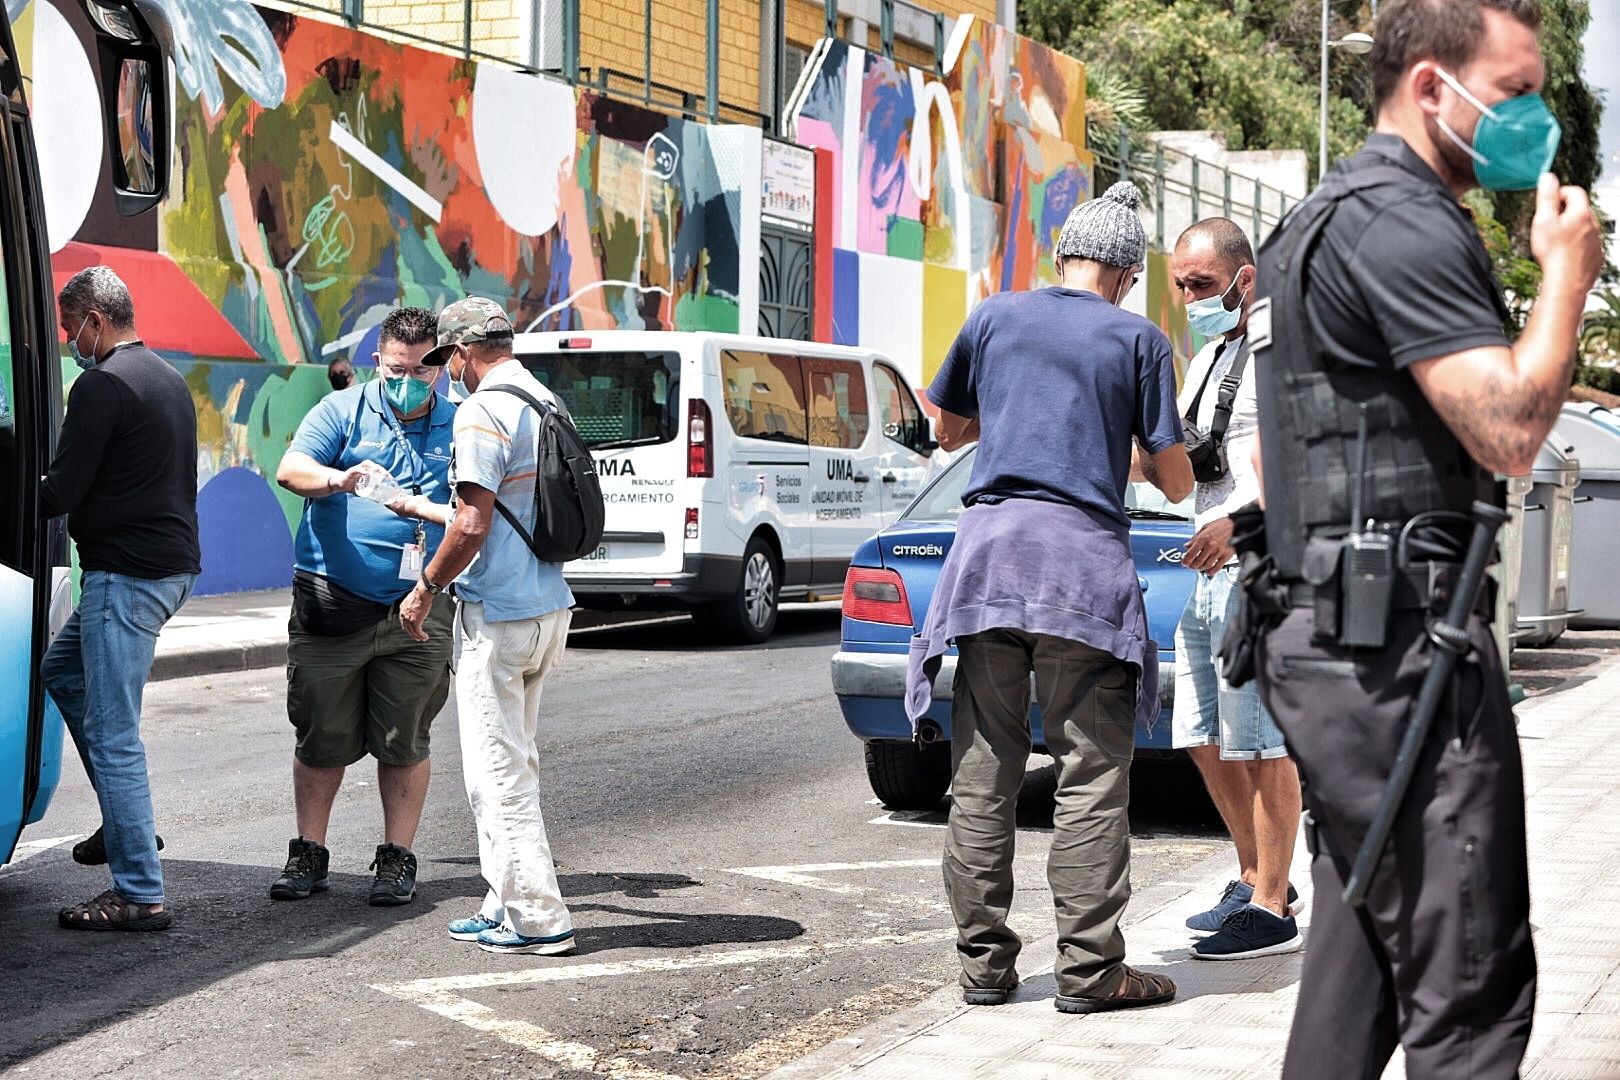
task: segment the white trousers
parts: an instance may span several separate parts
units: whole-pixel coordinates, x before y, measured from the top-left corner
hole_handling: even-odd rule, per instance
[[[561,897],[540,805],[538,732],[543,681],[563,657],[572,614],[568,608],[529,620],[486,622],[481,602],[458,602],[456,624],[456,694],[465,783],[477,827],[482,874],[490,886],[481,914],[526,936],[551,937],[572,933],[571,917]]]

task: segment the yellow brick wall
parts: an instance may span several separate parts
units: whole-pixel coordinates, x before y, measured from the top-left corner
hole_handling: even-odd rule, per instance
[[[645,42],[644,0],[586,0],[581,5],[580,64],[594,75],[601,67],[624,73],[609,84],[622,92],[634,92],[642,73]],[[707,0],[653,0],[652,78],[701,97],[705,89],[705,25]],[[761,75],[760,0],[720,0],[720,99],[725,103],[752,110],[759,108]],[[464,31],[463,0],[365,0],[365,21],[442,41],[449,51],[459,51]],[[473,46],[477,51],[522,62],[529,58],[523,17],[529,0],[473,0]],[[786,0],[786,40],[806,50],[824,35],[823,0]],[[946,0],[938,6],[952,22],[964,12],[994,21],[996,0]],[[926,68],[933,66],[930,48],[897,41],[896,59]],[[870,28],[868,46],[876,51],[882,46],[875,22]],[[655,91],[655,98],[671,96]]]

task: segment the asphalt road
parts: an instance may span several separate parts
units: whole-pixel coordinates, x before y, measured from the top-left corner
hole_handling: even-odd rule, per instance
[[[774,643],[747,650],[708,645],[690,621],[575,633],[565,669],[547,689],[543,806],[581,948],[570,958],[492,956],[444,935],[445,921],[474,912],[481,896],[473,824],[462,790],[453,710],[435,724],[435,778],[416,845],[422,869],[416,902],[399,910],[365,906],[380,819],[374,773],[353,768],[333,814],[333,890],[303,902],[275,903],[266,895],[293,833],[283,679],[277,669],[162,682],[148,689],[144,724],[175,926],[163,935],[82,934],[57,930],[54,911],[106,888],[105,872],[72,864],[66,842],[97,826],[94,798],[71,753],[52,812],[22,837],[32,854],[0,873],[0,1070],[27,1077],[300,1076],[753,1077],[954,981],[950,925],[938,876],[942,815],[889,815],[871,800],[857,743],[842,726],[827,674],[839,627],[836,610],[789,609]],[[1132,872],[1139,887],[1165,880],[1220,847],[1191,773],[1162,767],[1137,774]],[[1041,879],[1051,820],[1050,773],[1033,767],[1022,804],[1016,917],[1030,940],[1051,932],[1049,900]]]

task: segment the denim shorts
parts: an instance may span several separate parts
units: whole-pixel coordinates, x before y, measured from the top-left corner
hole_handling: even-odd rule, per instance
[[[1212,576],[1201,574],[1175,634],[1176,672],[1171,744],[1178,749],[1209,745],[1219,746],[1222,760],[1252,760],[1286,757],[1283,734],[1263,705],[1255,680],[1235,690],[1219,675],[1215,653],[1219,647],[1232,604],[1237,600],[1238,568],[1229,565]]]

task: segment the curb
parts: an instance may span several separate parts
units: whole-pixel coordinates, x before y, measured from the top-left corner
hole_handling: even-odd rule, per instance
[[[162,651],[155,656],[148,681],[162,681],[188,677],[279,667],[284,667],[287,662],[287,640],[283,638],[235,642],[229,644]]]

